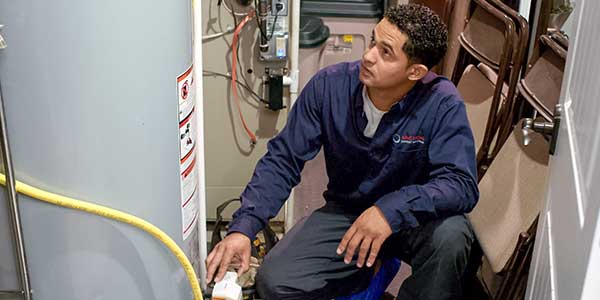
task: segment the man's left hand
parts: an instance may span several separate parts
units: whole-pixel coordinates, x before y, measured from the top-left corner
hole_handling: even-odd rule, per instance
[[[345,234],[337,249],[337,254],[341,255],[346,252],[344,260],[346,264],[350,263],[356,250],[359,249],[358,256],[357,265],[360,269],[362,267],[368,254],[367,267],[371,267],[374,263],[382,244],[392,233],[391,227],[380,209],[376,206],[372,206],[361,214]]]

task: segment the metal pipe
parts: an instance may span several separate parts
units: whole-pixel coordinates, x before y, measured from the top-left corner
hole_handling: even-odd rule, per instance
[[[7,181],[6,187],[9,200],[9,209],[11,217],[11,226],[15,243],[15,250],[18,262],[17,267],[23,290],[24,300],[32,300],[25,252],[20,220],[15,183],[14,173],[8,140],[7,126],[1,82],[0,80],[0,144],[5,172]]]
[[[199,203],[198,229],[199,233],[198,245],[199,249],[200,261],[199,265],[200,270],[199,274],[201,286],[203,290],[207,288],[206,275],[207,273],[205,261],[207,257],[207,232],[206,195],[205,172],[204,135],[204,103],[202,79],[203,69],[202,56],[202,43],[198,42],[202,37],[202,6],[200,1],[195,1],[196,5],[195,4],[193,14],[194,25],[194,44],[194,74],[196,102],[196,108],[197,112],[196,119],[197,133],[196,140],[197,144],[196,151],[198,173]]]
[[[261,52],[267,52],[269,48],[269,44],[268,35],[269,35],[267,23],[267,18],[269,11],[269,5],[267,0],[259,0],[257,9],[258,13],[257,17],[260,21],[259,23],[261,28],[259,29],[261,33],[260,36],[260,41],[259,48]]]
[[[24,294],[24,291],[20,290],[10,291],[12,290],[2,290],[4,291],[0,291],[0,296],[8,296],[17,294],[20,295]]]
[[[290,86],[290,110],[298,96],[299,64],[299,34],[300,12],[300,0],[292,0],[292,5],[291,10],[289,10],[291,17],[291,31],[290,36],[291,40],[290,51],[290,75],[292,79],[292,82]],[[293,227],[295,218],[294,213],[294,190],[292,190],[285,206],[285,219],[284,224],[286,233]]]

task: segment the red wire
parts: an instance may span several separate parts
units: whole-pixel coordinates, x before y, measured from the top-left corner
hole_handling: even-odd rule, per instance
[[[232,72],[231,87],[234,98],[239,114],[244,129],[250,140],[252,145],[256,145],[257,139],[253,132],[248,127],[242,113],[240,102],[238,96],[236,84],[237,80],[237,76],[236,72],[237,68],[237,59],[236,61],[237,53],[237,46],[239,34],[247,22],[251,20],[254,14],[250,12],[236,28],[234,32],[232,44]]]

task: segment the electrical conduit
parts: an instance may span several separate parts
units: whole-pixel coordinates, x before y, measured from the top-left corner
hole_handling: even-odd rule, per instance
[[[253,12],[249,13],[235,29],[231,47],[232,51],[232,55],[231,80],[231,88],[233,95],[243,127],[250,140],[252,147],[257,143],[257,139],[253,132],[249,128],[246,123],[244,117],[242,113],[240,102],[236,87],[237,85],[237,71],[237,45],[239,41],[239,35],[244,26],[254,17]]]

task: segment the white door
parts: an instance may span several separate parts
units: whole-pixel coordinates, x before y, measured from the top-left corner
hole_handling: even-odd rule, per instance
[[[526,297],[531,300],[557,300],[600,299],[600,231],[598,219],[600,214],[600,45],[600,0],[578,0],[573,13],[575,34],[570,37],[570,45],[562,91],[561,100],[563,111],[556,151],[550,162],[550,180],[546,206],[541,215]]]

